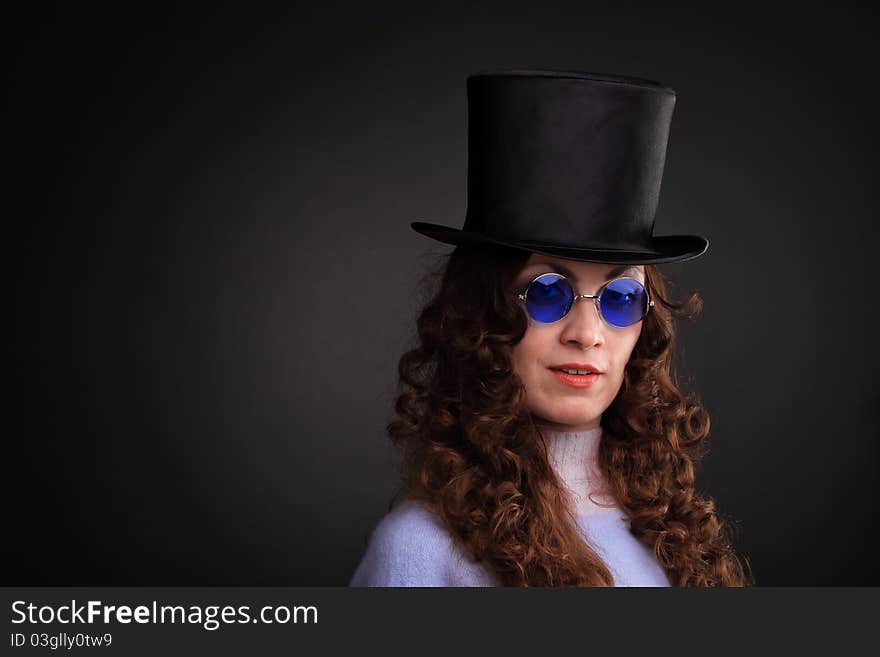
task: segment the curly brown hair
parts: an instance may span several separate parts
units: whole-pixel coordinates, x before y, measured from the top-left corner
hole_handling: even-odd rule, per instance
[[[528,318],[509,288],[531,253],[487,245],[459,245],[422,281],[432,286],[417,321],[417,345],[403,353],[398,366],[400,393],[395,402],[396,417],[386,428],[401,460],[399,487],[388,506],[401,494],[424,501],[436,512],[457,543],[496,574],[503,586],[614,586],[612,572],[578,531],[570,500],[550,464],[541,433],[525,403],[525,388],[512,367],[511,352],[527,331]],[[599,464],[620,506],[629,512],[631,533],[650,549],[674,586],[749,586],[755,584],[746,557],[740,558],[733,547],[734,526],[719,515],[712,500],[700,497],[695,490],[695,463],[705,455],[710,422],[704,407],[680,391],[671,373],[675,339],[673,319],[699,314],[703,301],[697,292],[678,305],[666,297],[666,286],[656,265],[645,265],[646,287],[655,304],[645,319],[617,396],[601,418],[602,434],[598,455]]]

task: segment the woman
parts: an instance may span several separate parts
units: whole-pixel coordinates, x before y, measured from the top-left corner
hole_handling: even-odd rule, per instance
[[[416,221],[415,230],[456,247],[443,267],[439,289],[418,317],[419,345],[403,355],[399,367],[402,389],[388,433],[403,455],[402,501],[376,525],[351,586],[741,586],[755,583],[732,546],[732,528],[695,489],[694,464],[702,457],[710,423],[704,408],[678,390],[673,378],[674,318],[694,316],[702,301],[697,293],[680,305],[670,300],[657,264],[694,258],[707,251],[708,240],[696,235],[653,236],[653,226],[675,93],[654,81],[598,74],[540,71],[502,71],[468,77],[469,137],[468,213],[463,230]]]

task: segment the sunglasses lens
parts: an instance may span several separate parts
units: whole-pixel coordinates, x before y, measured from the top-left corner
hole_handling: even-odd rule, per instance
[[[530,286],[526,295],[525,305],[529,313],[535,320],[546,323],[557,321],[566,315],[573,303],[574,293],[568,282],[558,274],[548,273],[537,278]]]
[[[613,325],[621,328],[631,326],[644,318],[647,312],[647,294],[644,287],[636,280],[625,278],[611,281],[603,291],[599,300],[602,313],[604,318]]]

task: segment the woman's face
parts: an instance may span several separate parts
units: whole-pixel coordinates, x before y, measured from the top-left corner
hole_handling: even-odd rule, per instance
[[[528,316],[529,325],[524,337],[512,350],[514,369],[523,382],[526,392],[527,404],[539,425],[562,431],[578,431],[600,427],[601,414],[610,406],[622,385],[625,366],[639,337],[643,321],[625,328],[612,327],[601,319],[594,299],[578,299],[565,317],[553,323],[540,323]],[[645,284],[644,267],[583,262],[533,253],[513,282],[513,292],[522,292],[531,280],[543,273],[552,272],[566,276],[577,294],[596,294],[601,285],[611,278],[628,276]],[[554,369],[565,364],[587,365],[600,373],[588,388],[567,384]]]

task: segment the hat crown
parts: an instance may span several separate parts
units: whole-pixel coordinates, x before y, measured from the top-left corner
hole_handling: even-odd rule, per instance
[[[483,233],[504,240],[575,247],[650,251],[671,120],[676,97],[674,90],[649,80],[599,74],[534,71],[501,71],[474,74],[467,78],[468,118],[468,203],[464,229]]]

